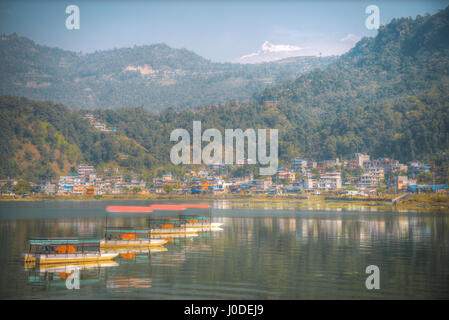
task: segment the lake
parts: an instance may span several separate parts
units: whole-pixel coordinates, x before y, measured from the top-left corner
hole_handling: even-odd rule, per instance
[[[80,289],[69,290],[66,286],[66,272],[56,269],[25,266],[22,255],[27,249],[27,239],[31,237],[102,237],[104,226],[146,226],[146,214],[108,214],[106,219],[105,205],[146,205],[151,201],[97,201],[87,202],[65,201],[44,201],[40,202],[0,202],[0,299],[449,299],[449,213],[378,212],[369,210],[308,210],[292,207],[259,204],[255,207],[241,208],[241,205],[225,201],[212,202],[212,222],[223,222],[222,231],[202,232],[196,237],[175,239],[166,245],[166,251],[139,252],[123,254],[106,265],[95,265],[80,270]],[[380,271],[380,289],[368,290],[365,285],[366,269],[370,265],[377,265]],[[157,212],[150,215],[165,216],[173,213]]]

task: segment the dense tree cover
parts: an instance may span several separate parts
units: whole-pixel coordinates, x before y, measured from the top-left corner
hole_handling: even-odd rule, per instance
[[[0,178],[20,177],[30,181],[43,181],[55,178],[62,174],[67,174],[79,164],[86,163],[98,166],[116,165],[122,167],[126,170],[137,170],[151,167],[153,159],[150,153],[146,152],[144,148],[126,136],[97,131],[79,114],[60,104],[35,101],[23,98],[0,96],[0,131],[2,139],[0,141]],[[128,155],[126,159],[120,160],[120,154]]]
[[[39,179],[52,173],[44,170],[55,170],[55,161],[65,171],[76,162],[85,161],[101,168],[113,164],[130,171],[143,171],[147,178],[168,171],[181,176],[185,167],[170,165],[169,156],[173,143],[169,139],[172,129],[183,128],[191,132],[193,120],[201,120],[203,129],[216,128],[224,132],[224,128],[279,128],[279,149],[280,165],[297,156],[310,159],[350,158],[354,152],[365,152],[375,157],[392,157],[402,161],[419,160],[430,161],[441,165],[439,177],[448,177],[449,131],[449,7],[433,16],[397,19],[382,27],[375,38],[364,38],[349,52],[323,70],[315,70],[287,83],[266,90],[247,103],[231,100],[223,104],[193,109],[176,110],[171,107],[157,114],[142,107],[94,111],[95,116],[118,130],[116,134],[107,134],[96,131],[81,116],[83,112],[72,111],[61,105],[3,96],[0,101],[1,112],[2,148],[3,152],[0,156],[0,176],[29,175]],[[278,99],[278,105],[268,105],[263,102],[272,96]],[[234,169],[229,174],[237,176],[242,169]],[[122,160],[118,155],[130,155]]]
[[[243,128],[278,128],[280,132],[279,155],[282,161],[297,156],[313,159],[349,158],[354,152],[366,152],[375,157],[392,157],[405,162],[415,159],[434,161],[438,152],[449,150],[449,45],[448,8],[432,16],[397,19],[382,27],[375,38],[364,38],[349,52],[323,70],[316,70],[277,87],[267,89],[252,102],[241,104],[235,101],[230,101],[223,105],[176,112],[169,109],[156,116],[141,109],[122,109],[115,111],[99,111],[98,115],[120,129],[145,147],[152,150],[157,161],[166,161],[171,144],[167,142],[170,132],[175,128],[186,128],[191,132],[192,120],[201,120],[204,128]],[[278,106],[267,106],[262,102],[271,96],[279,99]]]
[[[247,100],[256,92],[271,84],[277,84],[283,81],[294,79],[301,74],[314,68],[323,67],[337,58],[300,57],[276,62],[251,65],[224,63],[215,63],[205,59],[186,49],[174,49],[164,44],[158,44],[102,51],[89,54],[81,54],[38,45],[26,38],[14,34],[1,36],[0,45],[0,94],[23,96],[34,99],[56,101],[72,106],[83,108],[116,108],[126,106],[135,107],[140,106],[153,110],[161,110],[170,107],[177,109],[185,107],[190,108],[210,104],[222,103],[229,99]]]
[[[449,7],[432,16],[428,15],[424,17],[395,19],[389,24],[382,27],[375,38],[363,38],[353,49],[323,71],[311,72],[279,87],[268,89],[261,95],[260,100],[266,97],[278,97],[280,101],[278,108],[297,128],[291,131],[287,139],[304,153],[315,157],[328,158],[345,155],[358,151],[364,151],[376,156],[392,156],[401,160],[432,157],[440,150],[447,150],[449,142],[448,128],[449,80]]]

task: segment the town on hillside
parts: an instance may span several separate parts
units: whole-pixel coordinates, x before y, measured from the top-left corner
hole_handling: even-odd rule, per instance
[[[67,176],[60,176],[59,179],[37,184],[21,180],[9,179],[0,181],[0,188],[2,196],[28,196],[32,194],[57,195],[63,196],[76,195],[175,194],[179,195],[196,194],[208,194],[212,195],[227,194],[259,194],[274,195],[329,194],[352,196],[374,196],[406,192],[438,192],[449,193],[447,184],[435,184],[438,168],[418,161],[412,161],[405,165],[396,160],[387,158],[373,159],[367,154],[357,153],[349,160],[334,159],[318,161],[295,158],[290,160],[290,168],[284,167],[279,168],[275,175],[255,177],[251,174],[235,177],[229,176],[229,166],[218,164],[208,165],[198,170],[186,169],[182,176],[175,176],[168,172],[149,181],[145,181],[142,176],[136,173],[123,173],[117,168],[106,168],[99,174],[93,166],[81,164]],[[248,161],[237,163],[236,167],[243,167]]]

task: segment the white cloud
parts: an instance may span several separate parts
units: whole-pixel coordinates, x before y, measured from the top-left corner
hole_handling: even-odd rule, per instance
[[[261,49],[256,52],[241,56],[235,60],[235,62],[244,63],[259,63],[277,60],[286,58],[300,55],[300,51],[304,49],[296,45],[277,44],[273,44],[266,40],[262,45]]]
[[[353,34],[347,34],[344,38],[340,39],[340,41],[345,42],[354,42],[354,43],[360,40],[362,38]]]

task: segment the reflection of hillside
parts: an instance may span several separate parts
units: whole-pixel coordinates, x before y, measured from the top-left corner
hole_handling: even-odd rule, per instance
[[[322,200],[313,200],[289,201],[285,199],[275,200],[276,199],[262,200],[257,200],[257,199],[245,201],[246,200],[214,200],[212,203],[212,209],[225,210],[253,209],[266,211],[287,210],[291,211],[296,210],[325,211],[333,212],[342,211],[351,211],[374,212],[380,211],[378,207],[366,204],[354,203],[349,202],[341,203],[326,202]]]
[[[303,218],[302,216],[287,218],[263,217],[249,218],[233,217],[221,218],[220,220],[228,225],[232,225],[234,232],[244,235],[250,238],[254,235],[255,229],[258,227],[254,224],[259,224],[262,230],[268,230],[275,231],[285,234],[294,234],[297,239],[322,238],[371,239],[377,239],[386,237],[396,239],[417,239],[428,236],[437,236],[438,230],[435,225],[429,225],[425,226],[427,218],[418,216],[397,216],[385,215],[367,216],[356,219],[349,219],[343,215],[336,216],[335,218],[319,217],[311,218],[309,214],[308,216]]]

